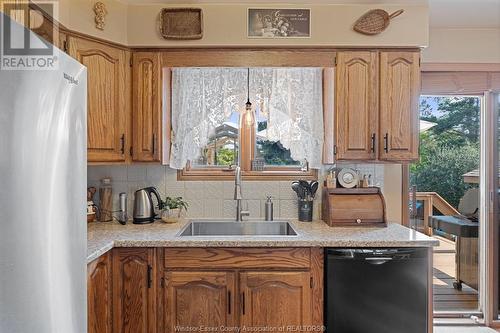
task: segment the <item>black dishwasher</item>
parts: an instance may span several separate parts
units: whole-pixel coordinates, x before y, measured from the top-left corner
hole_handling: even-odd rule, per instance
[[[326,332],[331,333],[426,333],[428,329],[428,266],[427,249],[419,248],[330,249],[325,249],[325,316]]]

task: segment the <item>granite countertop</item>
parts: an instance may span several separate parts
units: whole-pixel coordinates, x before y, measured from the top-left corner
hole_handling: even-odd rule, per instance
[[[299,236],[200,236],[178,237],[176,236],[188,221],[184,220],[174,224],[167,224],[157,220],[154,224],[134,225],[129,221],[126,225],[122,225],[117,222],[96,222],[88,224],[87,262],[90,262],[114,247],[430,247],[438,245],[438,241],[423,234],[398,224],[390,223],[385,228],[379,227],[330,227],[322,221],[305,222],[291,221],[292,226],[297,232]]]

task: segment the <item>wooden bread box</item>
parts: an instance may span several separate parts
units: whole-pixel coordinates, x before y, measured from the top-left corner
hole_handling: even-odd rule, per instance
[[[330,226],[386,226],[386,207],[383,195],[378,187],[372,187],[370,188],[356,188],[352,189],[342,188],[324,188],[322,202],[322,216],[324,221]]]

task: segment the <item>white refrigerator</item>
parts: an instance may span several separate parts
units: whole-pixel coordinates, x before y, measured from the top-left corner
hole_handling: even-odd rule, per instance
[[[0,333],[83,333],[87,332],[86,285],[86,96],[87,75],[86,68],[63,52],[54,47],[54,54],[58,60],[58,70],[0,70]],[[13,24],[13,29],[25,29],[18,25]],[[1,20],[9,20],[2,13]]]

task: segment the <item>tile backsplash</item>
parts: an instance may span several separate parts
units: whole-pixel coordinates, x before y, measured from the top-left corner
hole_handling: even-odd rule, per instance
[[[195,218],[231,218],[235,217],[234,181],[177,181],[177,171],[162,165],[133,165],[129,166],[88,166],[88,186],[94,186],[98,189],[100,179],[108,177],[112,179],[113,191],[113,201],[114,209],[118,210],[118,196],[120,192],[128,193],[128,214],[132,216],[134,191],[147,186],[155,186],[163,198],[167,196],[181,196],[190,204],[186,217]],[[250,218],[264,218],[264,206],[267,196],[272,196],[274,204],[274,218],[297,218],[297,198],[291,187],[291,181],[243,181],[242,186],[243,200],[243,208],[250,210]],[[372,174],[375,185],[383,187],[384,165],[369,164],[343,165],[337,167],[350,167],[360,170],[361,174]],[[321,187],[317,193],[314,206],[314,219],[320,218],[321,202]],[[327,166],[324,170],[320,170],[320,184],[323,181]],[[98,191],[94,199],[98,203]]]

